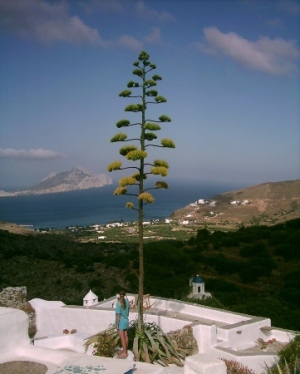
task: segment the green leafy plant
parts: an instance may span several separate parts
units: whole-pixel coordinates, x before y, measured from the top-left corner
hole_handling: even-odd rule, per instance
[[[136,361],[141,361],[149,363],[157,362],[159,364],[163,366],[169,366],[171,363],[181,367],[183,366],[182,360],[185,356],[184,351],[180,352],[180,351],[166,333],[155,323],[144,323],[142,332],[139,336],[138,321],[132,321],[128,330],[129,342],[129,347],[132,346],[132,350],[135,356]]]
[[[280,358],[279,363],[282,364],[285,360],[288,364],[292,364],[295,362],[296,358],[300,357],[300,335],[296,335],[294,339],[289,342],[284,348],[280,350],[279,355]]]
[[[267,367],[267,373],[270,374],[300,374],[300,364],[299,360],[300,354],[300,335],[296,335],[294,339],[289,342],[283,349],[281,349],[278,355],[280,360],[271,368]]]
[[[295,365],[288,364],[286,360],[284,360],[284,365],[280,364],[282,365],[280,367],[279,363],[275,363],[277,364],[271,368],[267,367],[267,374],[299,374],[300,372],[300,364],[298,358],[296,358],[294,364]]]
[[[110,325],[109,328],[90,337],[84,344],[85,348],[85,353],[91,344],[93,347],[93,355],[99,356],[110,357],[114,357],[116,350],[119,345],[119,340],[118,332],[115,325]]]
[[[185,352],[178,349],[168,335],[155,323],[144,323],[143,326],[142,333],[139,333],[138,322],[137,320],[130,322],[128,333],[129,342],[128,347],[135,354],[135,360],[150,363],[156,362],[163,366],[167,366],[173,364],[182,367],[183,365],[182,361],[185,357]],[[91,344],[93,347],[93,355],[108,357],[113,357],[120,343],[118,332],[115,325],[110,325],[109,328],[90,337],[85,343],[85,352]]]

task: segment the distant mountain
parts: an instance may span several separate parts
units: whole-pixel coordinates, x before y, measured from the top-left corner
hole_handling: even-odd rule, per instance
[[[245,225],[274,224],[297,218],[300,218],[300,180],[291,180],[293,181],[271,182],[253,186],[244,189],[228,192],[215,196],[210,199],[201,199],[201,195],[198,200],[176,211],[172,214],[171,218],[185,220],[190,222],[204,223],[208,226],[235,228]]]
[[[37,194],[43,194],[63,192],[86,189],[103,187],[103,186],[108,184],[112,184],[112,179],[104,174],[96,174],[90,171],[79,166],[78,166],[69,171],[58,173],[53,171],[51,174],[36,185],[29,189],[21,191],[11,192],[0,191],[0,197],[11,196],[15,196]]]

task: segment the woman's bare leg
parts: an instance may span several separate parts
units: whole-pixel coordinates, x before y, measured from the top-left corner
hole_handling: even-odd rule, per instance
[[[118,332],[121,342],[122,347],[122,351],[117,355],[121,356],[125,356],[127,355],[128,337],[127,330],[119,330]]]

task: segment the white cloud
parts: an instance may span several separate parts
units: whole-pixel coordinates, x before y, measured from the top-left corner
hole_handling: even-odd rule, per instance
[[[26,37],[32,37],[44,43],[49,43],[57,41],[63,41],[71,43],[86,43],[101,46],[105,46],[105,44],[99,35],[97,30],[89,27],[77,16],[70,16],[68,12],[68,7],[66,2],[53,2],[49,3],[44,0],[0,0],[0,19],[1,25],[13,32]]]
[[[141,50],[143,47],[143,41],[150,44],[161,44],[162,42],[161,33],[159,29],[160,28],[153,27],[150,34],[144,37],[142,42],[137,39],[128,35],[124,35],[120,36],[116,41],[109,42],[108,45],[113,46],[117,46],[124,47],[130,49],[137,50]]]
[[[300,51],[295,42],[291,40],[287,41],[281,38],[271,39],[267,37],[261,37],[256,41],[250,41],[233,32],[225,33],[220,32],[217,28],[214,27],[204,28],[205,43],[193,43],[203,52],[212,54],[225,55],[242,65],[252,69],[262,71],[271,74],[285,75],[298,70],[296,62],[300,57]]]
[[[51,150],[41,149],[42,148],[37,149],[25,150],[17,150],[9,148],[6,149],[0,148],[0,159],[8,158],[9,159],[14,159],[35,160],[45,160],[61,158],[66,158],[66,154],[56,152]]]
[[[132,37],[127,35],[122,35],[117,41],[112,43],[112,45],[116,44],[117,45],[128,48],[136,50],[138,50],[142,48],[142,43],[136,39]]]
[[[146,6],[144,1],[138,1],[136,4],[136,12],[139,17],[146,18],[153,18],[163,22],[168,21],[173,21],[175,18],[172,14],[166,11],[159,12],[159,11],[150,8]]]
[[[162,39],[160,29],[156,27],[153,27],[150,35],[146,36],[145,39],[149,44],[160,44],[162,43]]]

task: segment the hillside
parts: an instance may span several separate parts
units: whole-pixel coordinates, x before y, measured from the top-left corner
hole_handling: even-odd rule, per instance
[[[108,184],[111,184],[112,182],[111,178],[103,174],[96,174],[90,171],[79,166],[78,166],[69,171],[59,173],[53,172],[36,185],[31,188],[27,190],[11,192],[0,191],[0,197],[11,196],[27,195],[34,194],[44,194],[70,191],[101,187]]]
[[[211,292],[214,297],[209,305],[229,310],[271,318],[273,326],[300,330],[300,292],[298,287],[300,280],[300,219],[273,226],[254,226],[230,232],[198,230],[197,234],[186,241],[176,240],[167,240],[147,242],[144,249],[145,281],[145,293],[168,298],[184,299],[189,292],[188,282],[191,276],[198,274],[204,279],[207,292]],[[82,299],[90,288],[101,300],[113,295],[122,288],[131,293],[137,293],[138,252],[136,243],[98,243],[80,243],[67,234],[38,234],[16,235],[0,229],[0,288],[15,286],[26,286],[29,300],[36,297],[48,300],[60,300],[68,304],[82,305]]]
[[[198,223],[213,224],[219,227],[237,228],[244,225],[246,226],[256,224],[275,224],[300,217],[300,180],[293,181],[271,182],[249,187],[244,189],[228,192],[215,196],[208,200],[200,200],[174,212],[170,218],[187,220]]]

